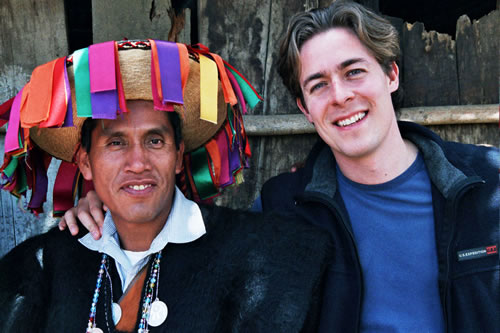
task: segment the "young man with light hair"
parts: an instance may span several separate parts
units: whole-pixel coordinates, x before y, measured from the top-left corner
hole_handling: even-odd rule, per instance
[[[331,6],[298,14],[291,19],[279,53],[279,73],[303,114],[314,125],[321,140],[312,150],[303,169],[271,179],[263,187],[262,200],[263,210],[291,210],[328,230],[332,236],[337,250],[326,281],[320,329],[335,325],[339,332],[491,332],[500,328],[500,293],[498,244],[499,240],[499,192],[498,179],[499,157],[497,149],[443,141],[434,133],[417,124],[397,121],[391,97],[399,88],[399,71],[396,61],[400,53],[398,34],[388,21],[360,5],[349,1],[335,1]]]

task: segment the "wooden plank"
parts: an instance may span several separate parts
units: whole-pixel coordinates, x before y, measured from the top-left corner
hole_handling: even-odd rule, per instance
[[[498,103],[499,99],[498,81],[499,75],[499,63],[498,58],[500,49],[499,47],[500,25],[500,10],[495,10],[482,18],[471,23],[469,18],[465,15],[460,17],[457,23],[457,35],[456,39],[457,51],[458,72],[460,92],[460,104],[479,104]]]
[[[268,51],[267,42],[269,31],[269,13],[271,0],[260,1],[256,0],[250,0],[242,2],[226,0],[199,0],[199,38],[201,43],[209,47],[211,51],[220,55],[243,74],[253,85],[261,95],[265,95],[266,56]],[[257,114],[262,114],[265,103],[261,103],[250,113]]]
[[[483,145],[498,147],[499,141],[499,134],[498,123],[494,124],[476,124],[454,125],[427,126],[445,140],[470,144]]]
[[[286,32],[290,18],[295,14],[302,11],[306,11],[319,6],[318,1],[307,1],[304,3],[300,1],[285,1],[281,0],[272,2],[270,24],[270,29],[268,45],[268,55],[266,60],[267,68],[265,77],[266,81],[265,98],[265,109],[264,114],[280,114],[301,113],[296,104],[295,100],[284,86],[280,77],[278,74],[277,61],[279,54],[280,41]]]
[[[168,35],[171,25],[171,20],[167,12],[171,9],[171,1],[137,1],[133,0],[113,1],[104,1],[92,0],[93,38],[94,43],[102,42],[111,40],[134,39],[150,39],[168,40]],[[178,42],[190,44],[190,10],[186,9],[186,15],[185,26],[179,36]]]
[[[402,41],[401,41],[404,52],[403,56],[404,70],[402,74],[402,84],[404,91],[403,107],[419,106],[454,105],[459,104],[458,83],[458,79],[456,65],[456,58],[455,43],[449,35],[445,34],[441,34],[434,31],[426,32],[422,23],[418,22],[414,24],[406,24],[403,30]]]
[[[404,108],[397,111],[398,119],[416,122],[420,124],[428,126],[428,125],[475,124],[489,123],[498,124],[499,120],[498,105],[494,104],[488,105],[456,105],[429,107],[422,107]]]
[[[1,0],[0,5],[0,14],[2,27],[0,31],[0,102],[14,96],[24,85],[28,80],[34,68],[55,58],[66,55],[68,51],[65,23],[64,8],[64,0],[35,1],[25,0]]]
[[[453,124],[457,125],[474,124],[498,124],[499,120],[498,105],[493,104],[491,105],[468,105],[425,107],[404,108],[397,111],[397,116],[399,120],[412,121],[426,126],[433,125],[448,125]],[[251,136],[286,135],[308,134],[315,133],[315,129],[302,114],[291,114],[285,115],[279,114],[277,115],[248,115],[244,116],[244,121],[247,135]]]

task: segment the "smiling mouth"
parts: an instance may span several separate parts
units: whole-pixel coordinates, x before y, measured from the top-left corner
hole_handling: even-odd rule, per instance
[[[345,127],[353,124],[358,122],[366,116],[367,112],[368,111],[363,111],[365,112],[360,112],[356,114],[349,118],[337,121],[335,124],[340,127]]]
[[[147,185],[129,185],[128,188],[136,191],[142,191],[146,189],[151,187],[153,185],[149,184],[145,184]]]

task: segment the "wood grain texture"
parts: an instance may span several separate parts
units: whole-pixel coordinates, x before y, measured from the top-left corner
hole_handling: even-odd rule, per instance
[[[37,66],[59,57],[65,56],[68,51],[66,32],[63,0],[32,1],[28,0],[1,0],[0,5],[0,20],[1,24],[0,35],[0,102],[12,97],[24,86],[29,79],[33,69]]]
[[[500,10],[495,10],[478,20],[471,23],[468,17],[464,15],[460,17],[457,23],[457,33],[456,42],[459,85],[460,89],[460,104],[481,104],[498,103],[499,99],[499,91],[498,87],[499,73],[499,62]]]
[[[401,42],[404,53],[403,55],[404,70],[401,77],[404,91],[403,107],[419,106],[454,105],[459,104],[458,78],[457,74],[456,61],[455,41],[447,34],[441,34],[434,31],[427,32],[422,23],[418,22],[414,24],[404,24]]]
[[[133,0],[111,1],[104,1],[92,0],[92,7],[93,31],[93,42],[96,43],[112,40],[133,39],[152,39],[167,40],[169,31],[171,26],[171,21],[167,11],[171,8],[170,1],[166,0],[156,1],[137,1]],[[190,10],[185,10],[186,16],[186,22],[185,27],[179,36],[179,42],[190,44]]]

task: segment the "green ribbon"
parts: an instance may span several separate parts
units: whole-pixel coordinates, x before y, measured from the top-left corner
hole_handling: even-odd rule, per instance
[[[208,155],[204,145],[191,153],[191,163],[192,175],[194,183],[200,198],[204,200],[213,196],[218,193],[216,188],[212,181],[212,179],[208,165]]]
[[[8,178],[12,177],[12,176],[16,169],[18,165],[18,158],[17,156],[13,156],[12,159],[8,165],[3,171],[3,172]]]
[[[90,84],[89,63],[88,56],[88,48],[75,51],[73,55],[73,61],[75,81],[75,93],[77,109],[77,117],[91,117],[92,115]]]
[[[226,67],[234,76],[239,85],[243,95],[250,108],[252,108],[260,102],[260,100],[253,90],[244,79],[240,77],[240,75],[230,68]]]
[[[27,191],[28,187],[27,182],[27,177],[25,171],[26,170],[19,170],[17,183],[15,192],[21,194]]]

